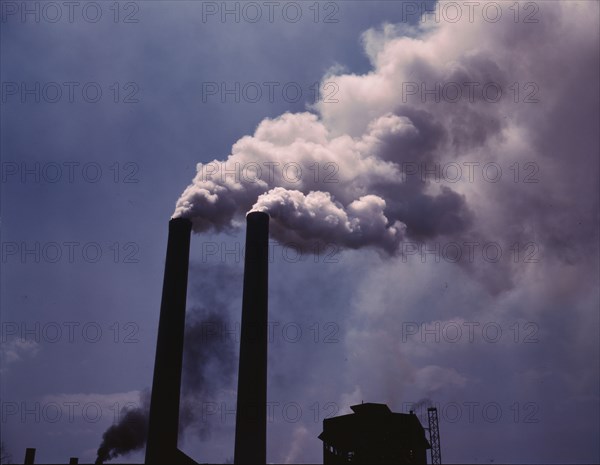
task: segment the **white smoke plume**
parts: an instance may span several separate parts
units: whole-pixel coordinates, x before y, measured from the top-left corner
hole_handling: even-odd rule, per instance
[[[575,49],[581,62],[597,62],[597,34],[592,32],[596,8],[592,1],[571,5],[556,2],[545,3],[540,24],[527,24],[507,18],[496,24],[484,20],[469,21],[468,14],[453,22],[424,23],[414,27],[388,25],[365,32],[361,39],[374,70],[364,75],[329,73],[325,80],[336,85],[338,103],[318,102],[310,111],[263,120],[253,134],[238,139],[226,160],[198,164],[196,176],[177,202],[174,215],[192,218],[195,232],[234,229],[244,214],[253,209],[269,212],[275,239],[304,245],[311,241],[334,242],[346,248],[375,247],[394,256],[405,238],[421,240],[474,236],[494,240],[499,234],[509,243],[534,230],[538,241],[561,242],[553,233],[559,225],[557,216],[544,214],[541,206],[547,203],[561,207],[561,221],[573,222],[587,211],[587,206],[569,202],[571,185],[561,175],[566,165],[575,161],[564,156],[564,148],[547,144],[560,125],[557,112],[547,113],[548,108],[561,108],[571,113],[574,100],[579,102],[579,114],[593,116],[598,89],[579,90],[569,82],[595,82],[589,72],[571,66],[568,82],[555,70],[555,56],[572,57]],[[466,165],[501,162],[506,182],[510,164],[532,162],[544,168],[544,183],[532,190],[528,184],[503,185],[436,182],[416,176],[406,176],[407,167],[429,168],[454,163],[463,167],[463,181],[467,176]],[[582,170],[580,186],[591,199],[595,191],[594,169]],[[561,30],[569,32],[553,51],[533,45]],[[508,212],[523,218],[518,227],[505,224]],[[571,154],[583,163],[595,163],[586,151]],[[536,211],[521,212],[520,205],[540,205]],[[587,235],[593,232],[588,228],[577,233]],[[526,198],[528,202],[515,202],[517,196]],[[593,93],[579,98],[577,92]],[[572,92],[573,98],[560,99]]]
[[[222,230],[231,228],[236,217],[251,209],[267,211],[273,219],[273,236],[283,241],[292,240],[300,246],[312,241],[334,242],[352,249],[369,245],[381,247],[390,253],[395,251],[404,234],[405,225],[396,219],[385,217],[386,200],[373,193],[369,185],[375,182],[386,184],[399,182],[400,174],[395,165],[370,155],[383,133],[397,129],[388,127],[390,118],[400,124],[400,118],[389,115],[371,126],[371,131],[362,139],[356,140],[347,136],[332,137],[326,127],[312,113],[285,114],[278,118],[264,120],[253,135],[242,138],[234,145],[232,153],[225,162],[216,161],[206,164],[199,164],[196,177],[178,201],[174,216],[184,216],[192,218],[196,233],[209,229]]]
[[[317,242],[327,242],[354,249],[366,246],[376,246],[393,255],[406,234],[407,227],[401,214],[410,211],[411,201],[433,210],[439,204],[451,203],[459,212],[459,217],[467,217],[463,199],[448,188],[435,195],[425,194],[425,184],[410,186],[402,181],[402,174],[397,163],[382,159],[382,149],[390,138],[419,138],[417,129],[408,118],[388,113],[373,121],[361,138],[353,138],[347,135],[333,136],[316,115],[309,113],[291,114],[287,113],[278,118],[263,120],[253,136],[242,137],[233,147],[232,153],[225,162],[217,161],[198,165],[195,179],[178,200],[174,217],[183,216],[192,219],[196,233],[213,228],[218,231],[232,228],[236,219],[251,209],[265,211],[271,214],[273,235],[277,240],[292,241],[300,247]],[[406,208],[386,209],[394,195],[404,196]],[[441,228],[446,222],[449,213],[438,215],[437,223]],[[433,211],[422,211],[425,216]]]
[[[329,192],[312,191],[305,195],[297,190],[287,190],[281,187],[277,187],[260,196],[252,211],[263,211],[269,213],[274,222],[273,236],[278,237],[293,236],[294,244],[309,244],[319,241],[338,244],[350,248],[358,248],[365,245],[378,245],[390,253],[396,251],[406,226],[398,221],[391,226],[384,214],[385,200],[375,195],[367,195],[353,201],[345,208],[339,202],[335,202]]]

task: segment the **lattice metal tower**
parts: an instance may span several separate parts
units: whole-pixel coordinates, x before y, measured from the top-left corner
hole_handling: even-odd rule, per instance
[[[427,408],[428,417],[430,442],[431,446],[431,464],[436,465],[441,465],[441,451],[439,429],[437,409],[438,408],[432,407]]]

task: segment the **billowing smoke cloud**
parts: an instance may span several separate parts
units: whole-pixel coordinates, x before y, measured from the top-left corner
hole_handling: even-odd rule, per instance
[[[323,79],[336,86],[338,103],[320,101],[308,112],[284,115],[261,121],[254,133],[237,140],[227,158],[197,165],[197,175],[178,200],[174,215],[192,218],[196,232],[234,229],[250,209],[266,211],[272,216],[272,234],[275,239],[309,249],[310,242],[332,242],[347,248],[373,247],[392,255],[402,254],[406,241],[499,243],[506,259],[513,245],[535,242],[540,255],[551,248],[565,263],[574,263],[586,255],[585,247],[595,235],[594,221],[581,220],[597,209],[597,141],[590,139],[597,116],[598,88],[581,88],[576,82],[597,82],[596,67],[570,65],[573,74],[569,80],[555,72],[553,56],[531,47],[514,52],[519,44],[551,37],[554,30],[569,30],[568,37],[557,46],[557,53],[578,63],[597,62],[597,35],[591,33],[596,12],[592,4],[584,2],[572,8],[563,2],[544,3],[543,20],[535,24],[503,18],[498,24],[479,19],[471,22],[467,14],[454,22],[428,22],[412,27],[388,24],[364,32],[361,41],[374,69],[365,75],[330,73]],[[514,265],[507,259],[490,267],[481,258],[478,264],[460,260],[494,295],[514,286]],[[570,171],[579,180],[577,197],[573,195],[572,177],[563,175]],[[567,134],[564,129],[568,119],[582,121]],[[496,169],[502,170],[500,181],[495,180]]]
[[[140,406],[132,409],[125,407],[121,410],[119,422],[109,427],[103,435],[103,440],[97,452],[97,456],[96,463],[99,464],[117,457],[142,448],[146,443],[148,424],[148,416],[150,401],[150,393],[147,389],[140,394]]]
[[[384,213],[386,201],[375,195],[365,195],[352,202],[345,208],[338,202],[334,201],[328,192],[312,191],[305,195],[297,190],[287,190],[281,187],[277,187],[260,196],[252,210],[268,212],[274,221],[273,235],[280,238],[287,237],[293,238],[294,244],[303,245],[317,242],[332,243],[355,249],[367,245],[376,245],[391,253],[396,250],[405,230],[405,225],[397,221],[390,225]]]
[[[344,134],[335,136],[314,113],[285,114],[277,118],[264,120],[253,135],[244,137],[234,144],[232,153],[227,159],[198,165],[196,177],[178,200],[174,216],[184,216],[192,219],[196,233],[212,229],[219,231],[233,228],[240,217],[251,209],[269,212],[273,221],[273,237],[283,242],[293,242],[301,248],[315,242],[327,242],[354,249],[369,246],[394,254],[407,233],[436,235],[448,228],[448,215],[456,218],[451,227],[460,230],[468,224],[469,214],[463,197],[448,188],[433,194],[426,192],[426,183],[410,184],[404,182],[398,159],[401,155],[420,153],[426,158],[429,146],[436,143],[425,139],[442,130],[434,127],[423,115],[416,113],[414,119],[388,112],[371,121],[363,137],[355,138]]]

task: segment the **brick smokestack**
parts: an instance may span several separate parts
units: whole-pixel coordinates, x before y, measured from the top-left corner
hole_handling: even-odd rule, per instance
[[[246,235],[242,314],[237,403],[234,464],[266,464],[266,412],[267,390],[267,349],[268,299],[268,266],[269,214],[262,212],[251,212],[246,216],[247,228]]]
[[[182,453],[177,449],[179,420],[179,411],[183,350],[190,241],[192,223],[186,218],[175,218],[170,221],[158,334],[149,417],[149,425],[145,463],[153,464],[177,463],[183,460]]]

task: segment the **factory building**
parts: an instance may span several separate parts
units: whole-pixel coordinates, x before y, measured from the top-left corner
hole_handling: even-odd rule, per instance
[[[394,413],[385,404],[371,403],[363,403],[350,407],[354,413],[326,419],[323,423],[323,432],[318,436],[323,442],[323,464],[357,463],[366,464],[427,464],[427,450],[431,448],[430,444],[426,438],[425,431],[418,418],[413,412],[408,414]]]

